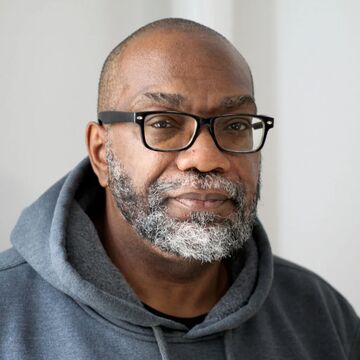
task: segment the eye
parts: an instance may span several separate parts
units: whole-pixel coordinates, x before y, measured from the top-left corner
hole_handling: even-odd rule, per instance
[[[171,121],[165,120],[158,120],[160,121],[153,122],[151,125],[152,127],[157,128],[169,128],[173,127],[173,123]]]
[[[234,119],[224,127],[224,130],[236,131],[237,132],[247,130],[251,127],[250,126],[249,122],[243,119]]]
[[[151,127],[157,129],[168,129],[175,128],[177,129],[181,127],[182,123],[181,118],[178,119],[174,116],[173,116],[157,114],[147,118],[145,124],[146,126]]]
[[[241,122],[237,122],[233,123],[229,125],[228,126],[229,129],[239,131],[247,129],[248,127],[247,125]]]

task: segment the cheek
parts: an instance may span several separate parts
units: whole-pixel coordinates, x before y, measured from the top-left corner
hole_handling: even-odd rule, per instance
[[[125,168],[133,180],[134,184],[138,189],[145,190],[155,181],[163,175],[169,167],[171,161],[167,161],[166,157],[157,155],[156,153],[148,149],[145,153],[138,153],[137,156],[132,156],[132,160]]]
[[[247,189],[251,194],[255,194],[257,190],[257,185],[259,180],[260,172],[260,154],[256,153],[255,154],[243,155],[238,160],[234,166],[236,168],[238,177],[244,184]]]
[[[132,180],[135,187],[140,190],[144,190],[154,181],[158,178],[170,167],[174,160],[174,155],[170,153],[165,153],[157,152],[147,149],[142,143],[139,129],[131,124],[125,124],[131,126],[126,129],[120,128],[113,132],[112,148],[115,154]]]

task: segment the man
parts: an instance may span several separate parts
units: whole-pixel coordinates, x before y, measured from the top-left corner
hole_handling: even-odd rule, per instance
[[[194,22],[178,19],[164,19],[140,29],[115,48],[104,64],[99,85],[98,122],[87,126],[87,141],[89,157],[24,211],[12,234],[13,248],[0,255],[0,359],[327,359],[360,359],[359,319],[345,299],[316,275],[302,268],[273,256],[265,233],[256,217],[256,204],[259,196],[260,150],[273,123],[270,117],[257,115],[251,73],[246,61],[226,39],[214,31]]]

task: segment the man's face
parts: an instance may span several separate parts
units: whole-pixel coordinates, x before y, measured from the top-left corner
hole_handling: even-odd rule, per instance
[[[198,138],[190,149],[173,153],[155,152],[144,147],[141,141],[139,125],[130,123],[113,125],[108,134],[107,159],[108,163],[109,187],[117,206],[130,224],[135,228],[139,235],[149,240],[164,251],[180,256],[203,261],[215,261],[227,256],[242,245],[250,235],[255,214],[259,176],[259,154],[238,155],[222,152],[215,145],[207,127],[203,127]],[[112,110],[135,111],[166,110],[187,112],[205,117],[240,112],[255,113],[255,105],[250,101],[242,103],[240,99],[252,93],[250,77],[242,60],[226,45],[215,38],[179,33],[167,34],[158,32],[150,35],[142,35],[127,48],[119,66],[121,78],[113,80],[120,84],[114,92]]]

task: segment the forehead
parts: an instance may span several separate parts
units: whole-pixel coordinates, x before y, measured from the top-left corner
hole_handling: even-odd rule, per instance
[[[251,76],[246,62],[234,48],[219,37],[201,33],[195,34],[173,31],[168,32],[158,31],[144,34],[131,41],[122,53],[117,65],[117,73],[119,86],[114,94],[120,108],[130,110],[143,98],[145,93],[166,93],[175,94],[185,99],[183,104],[188,107],[204,107],[204,111],[209,110],[225,97],[234,97],[252,94]]]

